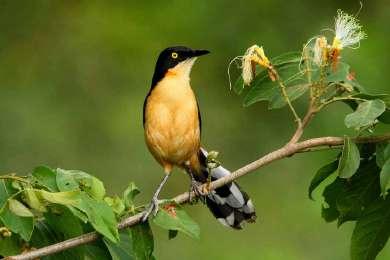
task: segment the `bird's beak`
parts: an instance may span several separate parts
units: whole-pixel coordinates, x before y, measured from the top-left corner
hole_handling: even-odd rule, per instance
[[[195,57],[196,57],[208,54],[209,53],[211,52],[207,50],[193,50],[192,55],[190,56]]]

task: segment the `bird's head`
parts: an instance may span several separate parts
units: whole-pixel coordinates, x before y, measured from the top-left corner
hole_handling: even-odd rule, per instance
[[[156,85],[160,80],[166,76],[172,76],[189,77],[190,72],[193,65],[197,57],[210,53],[206,50],[194,50],[190,48],[182,46],[176,46],[174,47],[169,47],[163,50],[160,54],[157,60],[152,82],[152,86]]]

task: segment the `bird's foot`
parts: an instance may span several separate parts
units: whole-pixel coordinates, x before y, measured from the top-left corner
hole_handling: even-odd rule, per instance
[[[201,200],[207,193],[207,192],[205,193],[204,189],[202,186],[202,184],[198,182],[193,179],[192,178],[189,194],[190,194],[189,201],[191,203],[196,203],[200,197]],[[196,195],[194,196],[193,197],[193,192]]]
[[[145,222],[152,213],[154,217],[156,215],[159,209],[158,205],[159,203],[157,197],[153,197],[146,212],[145,213],[142,218],[142,221]]]
[[[206,195],[210,193],[211,189],[211,178],[208,178],[206,183],[203,188],[202,192]]]

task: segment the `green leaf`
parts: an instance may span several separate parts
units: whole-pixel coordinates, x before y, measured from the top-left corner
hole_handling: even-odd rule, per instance
[[[376,119],[382,123],[386,124],[390,124],[390,109],[388,108]],[[358,106],[358,102],[354,100],[343,100],[343,103],[347,104],[352,110],[356,110],[356,109]]]
[[[390,110],[388,107],[378,118],[379,121],[385,124],[390,124]]]
[[[114,198],[109,197],[105,197],[104,200],[113,210],[117,215],[119,215],[124,212],[125,208],[124,202],[117,196],[114,196]]]
[[[376,143],[376,160],[377,164],[379,167],[383,167],[384,163],[390,158],[390,144],[387,142]]]
[[[277,81],[273,81],[269,78],[268,74],[263,72],[256,76],[247,94],[244,99],[244,106],[248,106],[260,101],[267,101],[271,102],[278,99],[281,94],[279,83]],[[286,87],[286,91],[289,92],[289,91],[293,94],[298,97],[304,93],[300,93],[306,88],[302,87],[304,86],[296,87],[305,83],[305,79],[303,77],[303,72],[300,71],[298,64],[293,63],[280,67],[278,70],[279,75],[283,82]],[[289,90],[291,86],[295,86],[295,89]],[[297,88],[302,91],[296,91]],[[281,105],[280,104],[275,106],[277,107]]]
[[[176,204],[172,203],[167,203],[158,211],[157,215],[153,218],[153,222],[163,228],[169,230],[176,230],[184,233],[191,237],[199,239],[200,235],[200,231],[199,227],[196,222],[194,222],[182,208],[182,207]]]
[[[100,180],[95,177],[84,172],[75,170],[71,170],[57,169],[57,174],[56,181],[58,188],[62,191],[81,190],[86,192],[92,197],[98,200],[103,200],[105,193],[105,189],[103,184]]]
[[[348,128],[352,127],[358,129],[362,127],[368,126],[373,124],[375,122],[376,118],[380,116],[385,110],[386,109],[385,104],[382,100],[377,99],[375,100],[371,100],[360,103],[357,109],[352,113],[347,115],[345,119],[345,124]]]
[[[115,215],[112,208],[104,201],[97,201],[91,198],[85,194],[80,194],[80,201],[74,206],[78,209],[83,212],[87,215],[88,219],[95,230],[103,235],[115,243],[117,242],[119,237],[117,227],[117,223]]]
[[[340,178],[349,178],[353,176],[358,168],[359,168],[360,160],[360,155],[359,150],[357,146],[354,142],[351,141],[349,137],[345,137],[344,141],[344,145],[341,157],[339,161],[338,170],[338,174]]]
[[[136,186],[134,182],[131,182],[126,189],[123,194],[123,198],[126,208],[130,208],[134,207],[134,199],[140,192],[140,191],[137,186]]]
[[[383,249],[390,235],[390,197],[385,200],[378,199],[376,202],[369,205],[364,209],[363,214],[357,222],[352,235],[351,244],[351,260],[374,260],[379,252]]]
[[[120,232],[120,239],[118,243],[114,243],[110,240],[106,239],[103,240],[107,247],[111,255],[112,259],[113,260],[136,260],[136,259],[133,254],[131,237],[129,236],[128,231],[124,231]]]
[[[64,234],[56,230],[45,221],[37,221],[34,230],[33,234],[31,238],[30,245],[36,248],[39,248],[47,246],[63,241],[65,238]],[[84,259],[84,246],[80,246],[75,248],[69,249],[68,250],[44,257],[43,259],[48,260],[67,260],[71,259],[80,260]],[[73,229],[70,226],[69,229]],[[71,237],[66,237],[69,238]]]
[[[322,210],[322,215],[327,222],[330,222],[338,219],[338,225],[351,220],[357,220],[361,215],[364,208],[378,198],[380,194],[379,175],[380,168],[376,166],[375,158],[371,157],[368,159],[363,160],[357,172],[348,180],[337,177],[331,184],[325,187],[323,194],[325,202],[325,205]]]
[[[331,222],[335,220],[339,217],[340,213],[337,207],[337,198],[343,194],[344,190],[344,184],[345,180],[340,178],[336,178],[334,182],[333,182],[324,188],[323,194],[325,205],[322,206],[322,213],[321,211],[322,216],[326,222]]]
[[[13,232],[19,234],[25,241],[29,241],[34,227],[34,221],[32,217],[21,217],[17,215],[10,211],[8,207],[5,207],[1,213],[0,214],[0,218],[4,225],[8,228]]]
[[[56,183],[60,191],[69,191],[80,190],[79,185],[79,184],[75,179],[73,175],[69,171],[58,168],[56,171]]]
[[[79,209],[72,206],[66,206],[72,213],[75,217],[79,218],[83,223],[87,223],[88,221],[88,217],[84,212]]]
[[[131,228],[129,231],[131,237],[133,253],[135,257],[135,259],[152,259],[152,256],[154,248],[154,243],[153,234],[148,222],[143,222]]]
[[[97,178],[92,176],[91,178],[91,182],[89,185],[91,186],[88,186],[86,191],[89,195],[98,200],[102,200],[104,197],[106,193],[104,185],[102,181],[101,181]]]
[[[12,235],[9,237],[2,237],[0,234],[0,256],[4,256],[2,257],[16,255],[21,253],[21,244],[19,239],[16,235]]]
[[[20,182],[15,180],[12,180],[11,183],[12,188],[16,190],[16,192],[23,190],[23,188]]]
[[[364,208],[369,205],[380,196],[380,192],[379,177],[379,173],[380,169],[376,165],[376,161],[372,158],[368,160],[363,160],[359,168],[354,176],[347,181],[343,182],[343,193],[339,194],[336,201],[338,212],[339,210],[340,214],[338,221],[338,225],[340,225],[347,221],[356,220],[360,217]]]
[[[21,217],[32,217],[34,216],[32,212],[23,204],[17,200],[13,199],[9,199],[8,202],[8,206],[10,211],[14,214]]]
[[[288,96],[290,101],[293,101],[300,97],[308,90],[310,85],[308,84],[299,84],[297,85],[291,86],[286,88],[287,96]],[[280,89],[279,88],[280,94],[281,95],[275,95],[270,101],[269,105],[269,109],[276,109],[284,107],[287,103],[283,95],[282,94]]]
[[[41,166],[37,167],[33,170],[32,175],[37,184],[46,188],[50,191],[53,192],[58,192],[59,190],[57,186],[56,179],[56,174],[53,170],[48,167],[44,166]]]
[[[2,207],[3,208],[7,202],[10,197],[17,192],[12,186],[12,182],[8,180],[6,180],[0,179],[0,212]]]
[[[380,175],[380,182],[382,194],[384,196],[386,196],[390,187],[390,157],[384,164],[381,170]]]
[[[252,85],[244,99],[244,103],[243,103],[245,107],[249,106],[257,102],[262,101],[268,101],[272,100],[274,96],[279,94],[278,91],[278,86],[273,82],[269,80],[263,80],[263,82],[257,83],[256,79],[252,84]]]
[[[271,64],[275,67],[280,67],[287,64],[294,63],[299,64],[299,61],[300,63],[302,59],[302,55],[301,52],[289,52],[282,54],[271,59]]]
[[[336,71],[333,71],[333,68],[330,68],[328,72],[327,79],[328,82],[343,82],[348,81],[348,77],[350,69],[350,65],[346,64],[347,63],[340,62],[337,66],[337,67]]]
[[[25,197],[25,201],[28,205],[31,208],[36,210],[40,212],[46,212],[46,208],[44,204],[40,201],[34,189],[25,189],[24,192]]]
[[[42,190],[35,190],[39,195],[41,197],[45,200],[51,203],[54,203],[64,205],[77,205],[80,201],[80,192],[76,191],[53,192],[49,192]]]
[[[38,248],[44,247],[60,241],[57,239],[55,234],[53,230],[43,221],[36,221],[35,226],[33,234],[32,234],[30,243],[33,247]],[[61,254],[56,254],[47,256],[43,259],[48,260],[57,260],[57,258],[64,259],[60,257],[63,255],[60,253]]]
[[[90,245],[92,244],[85,245],[85,255],[84,260],[112,260],[112,258],[106,245],[102,241],[103,245],[102,246],[98,245]]]
[[[322,167],[318,170],[316,174],[312,180],[310,184],[308,193],[309,198],[313,200],[312,194],[315,189],[326,179],[333,173],[337,170],[338,166],[338,160],[336,160]]]
[[[43,247],[69,239],[83,234],[83,229],[80,222],[77,218],[73,216],[69,209],[63,206],[59,206],[55,208],[55,213],[51,212],[44,213],[44,219],[36,223],[33,234],[31,238],[30,244],[34,247],[39,248]],[[58,260],[65,259],[63,260],[71,259],[80,260],[85,259],[84,257],[86,250],[86,246],[79,246],[53,255],[47,256],[43,259]]]
[[[56,237],[57,241],[61,241],[79,236],[79,235],[83,234],[83,229],[79,220],[65,207],[60,207],[61,214],[46,213],[44,216],[48,227],[52,230]],[[66,256],[70,259],[84,259],[85,250],[84,246],[80,246],[66,251]]]
[[[55,213],[51,212],[44,213],[45,220],[52,230],[63,240],[75,237],[80,235],[83,233],[83,229],[79,219],[74,216],[70,211],[70,210],[63,206],[57,208]]]

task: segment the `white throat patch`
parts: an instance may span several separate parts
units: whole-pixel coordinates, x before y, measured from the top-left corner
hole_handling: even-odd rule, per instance
[[[190,58],[181,62],[174,67],[168,70],[177,76],[180,77],[184,78],[189,79],[190,73],[193,65],[197,58],[198,57],[192,57],[194,58]]]

